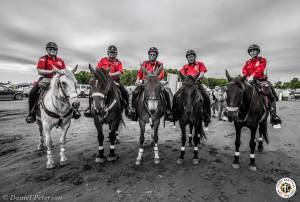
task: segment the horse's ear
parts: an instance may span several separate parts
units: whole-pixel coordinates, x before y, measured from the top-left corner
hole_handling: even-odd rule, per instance
[[[243,75],[245,76],[242,76],[241,81],[244,82],[246,81],[247,76]]]
[[[91,65],[90,63],[88,67],[90,71],[93,75],[95,72],[95,70]]]
[[[184,81],[186,77],[187,76],[184,76],[179,70],[179,75],[182,81]]]
[[[78,69],[78,65],[76,65],[72,71],[73,74],[75,74],[75,73]]]
[[[229,74],[227,70],[226,69],[225,73],[228,80],[230,82],[233,80],[231,76]]]

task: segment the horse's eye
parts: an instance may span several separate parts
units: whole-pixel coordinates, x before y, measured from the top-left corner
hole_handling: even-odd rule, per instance
[[[66,82],[62,82],[60,83],[64,86],[66,86]]]

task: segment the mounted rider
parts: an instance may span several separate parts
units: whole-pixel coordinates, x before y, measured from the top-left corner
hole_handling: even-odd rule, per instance
[[[267,80],[267,76],[265,75],[266,67],[267,62],[265,58],[261,56],[259,56],[260,52],[261,51],[259,46],[255,44],[253,44],[248,47],[248,54],[252,57],[248,60],[247,60],[242,70],[243,75],[246,76],[248,81],[256,86],[260,89],[263,89],[259,86],[264,83],[268,83],[267,87],[269,88],[267,93],[264,94],[268,97],[268,99],[271,104],[271,109],[270,113],[271,117],[271,123],[272,125],[276,125],[281,123],[281,119],[279,117],[276,113],[276,101],[278,101],[278,97],[276,92],[274,88],[271,83]]]
[[[124,86],[120,83],[120,78],[123,72],[123,68],[122,63],[119,59],[118,61],[117,57],[118,51],[116,46],[112,45],[110,45],[107,50],[107,53],[108,57],[101,58],[96,67],[96,69],[98,69],[103,68],[107,70],[110,69],[109,75],[111,76],[114,81],[116,85],[120,91],[122,99],[122,103],[125,109],[125,113],[128,114],[129,96],[128,92],[127,91]],[[89,96],[89,106],[86,110],[84,114],[87,117],[92,117],[93,115],[91,112],[92,98],[93,97]]]
[[[33,87],[29,93],[28,102],[29,100],[29,113],[25,120],[26,120],[27,123],[31,123],[35,122],[36,118],[36,113],[38,106],[38,100],[40,96],[41,90],[42,89],[46,89],[49,87],[51,80],[55,73],[63,73],[63,70],[67,68],[66,67],[64,62],[61,58],[57,57],[58,47],[56,43],[52,42],[48,42],[45,47],[48,54],[41,57],[39,59],[37,66],[38,74],[41,76],[38,81]],[[73,113],[73,118],[77,119],[78,118],[80,117],[80,113],[77,108],[76,110],[75,107]]]
[[[129,113],[129,118],[130,118],[135,121],[137,121],[138,117],[136,111],[137,104],[139,95],[143,92],[144,88],[144,82],[145,76],[143,70],[142,72],[142,68],[145,68],[146,71],[153,74],[154,71],[160,71],[159,75],[158,73],[158,77],[159,81],[164,79],[164,74],[163,65],[164,64],[157,60],[157,58],[159,53],[157,48],[156,47],[153,47],[149,48],[148,53],[149,60],[145,61],[141,64],[141,68],[139,70],[137,74],[137,79],[135,84],[138,86],[136,88],[132,94],[132,109],[130,115]],[[171,121],[173,120],[171,109],[171,102],[169,92],[162,86],[162,90],[164,98],[166,102],[166,110],[165,119]]]
[[[210,98],[206,91],[206,90],[203,86],[201,81],[204,79],[204,75],[207,71],[207,69],[203,62],[199,61],[196,61],[196,54],[194,50],[188,50],[186,53],[186,58],[189,64],[185,64],[180,70],[180,74],[184,76],[192,76],[197,80],[198,88],[203,97],[204,101],[204,122],[206,126],[210,123],[211,119]],[[174,96],[173,107],[177,97],[181,91],[181,89],[179,89]],[[174,116],[176,116],[176,112],[177,111],[173,111]],[[176,121],[180,117],[174,117]],[[173,108],[173,110],[175,110],[174,107]]]

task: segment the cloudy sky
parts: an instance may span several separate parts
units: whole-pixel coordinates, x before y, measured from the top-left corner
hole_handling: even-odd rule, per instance
[[[194,49],[198,55],[198,59],[203,61],[209,69],[207,77],[224,77],[224,69],[228,69],[234,74],[239,74],[244,63],[248,59],[247,48],[249,44],[256,43],[261,46],[263,56],[267,58],[268,75],[272,81],[283,80],[289,80],[294,77],[300,77],[300,11],[300,1],[296,0],[205,0],[153,0],[149,1],[135,0],[44,0],[1,0],[0,5],[0,81],[10,81],[14,82],[33,81],[37,79],[36,64],[39,57],[45,54],[45,44],[49,41],[55,41],[59,46],[59,56],[64,59],[68,67],[79,64],[81,70],[87,70],[87,63],[96,64],[100,57],[106,56],[106,49],[108,45],[113,44],[119,48],[119,58],[123,63],[124,68],[129,69],[138,68],[140,63],[147,58],[147,49],[151,46],[157,46],[160,52],[159,59],[168,68],[179,68],[186,63],[185,55],[186,49]]]

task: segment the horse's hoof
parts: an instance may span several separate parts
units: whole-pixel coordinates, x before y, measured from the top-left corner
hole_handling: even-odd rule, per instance
[[[232,166],[234,169],[239,169],[240,168],[240,164],[237,164],[233,163]]]
[[[63,166],[68,164],[68,161],[66,160],[64,161],[60,161],[60,165]]]
[[[135,165],[137,166],[141,165],[141,160],[140,159],[136,159]]]
[[[117,156],[116,155],[114,156],[108,156],[107,159],[108,162],[116,161],[117,160]]]
[[[116,139],[115,144],[120,144],[120,140],[118,139]]]
[[[106,161],[104,160],[106,159],[97,157],[95,160],[96,163],[104,163]]]
[[[43,144],[39,144],[37,149],[38,151],[42,151],[46,148]]]
[[[156,165],[160,163],[160,159],[158,158],[154,158],[154,164]]]
[[[247,168],[251,171],[256,171],[257,170],[256,166],[251,166],[251,165]]]
[[[183,163],[183,159],[179,158],[176,162],[178,165],[182,165]]]
[[[194,158],[192,162],[193,162],[193,165],[198,165],[199,163],[199,159]]]
[[[188,147],[192,147],[192,143],[190,142],[188,142],[187,145]]]

